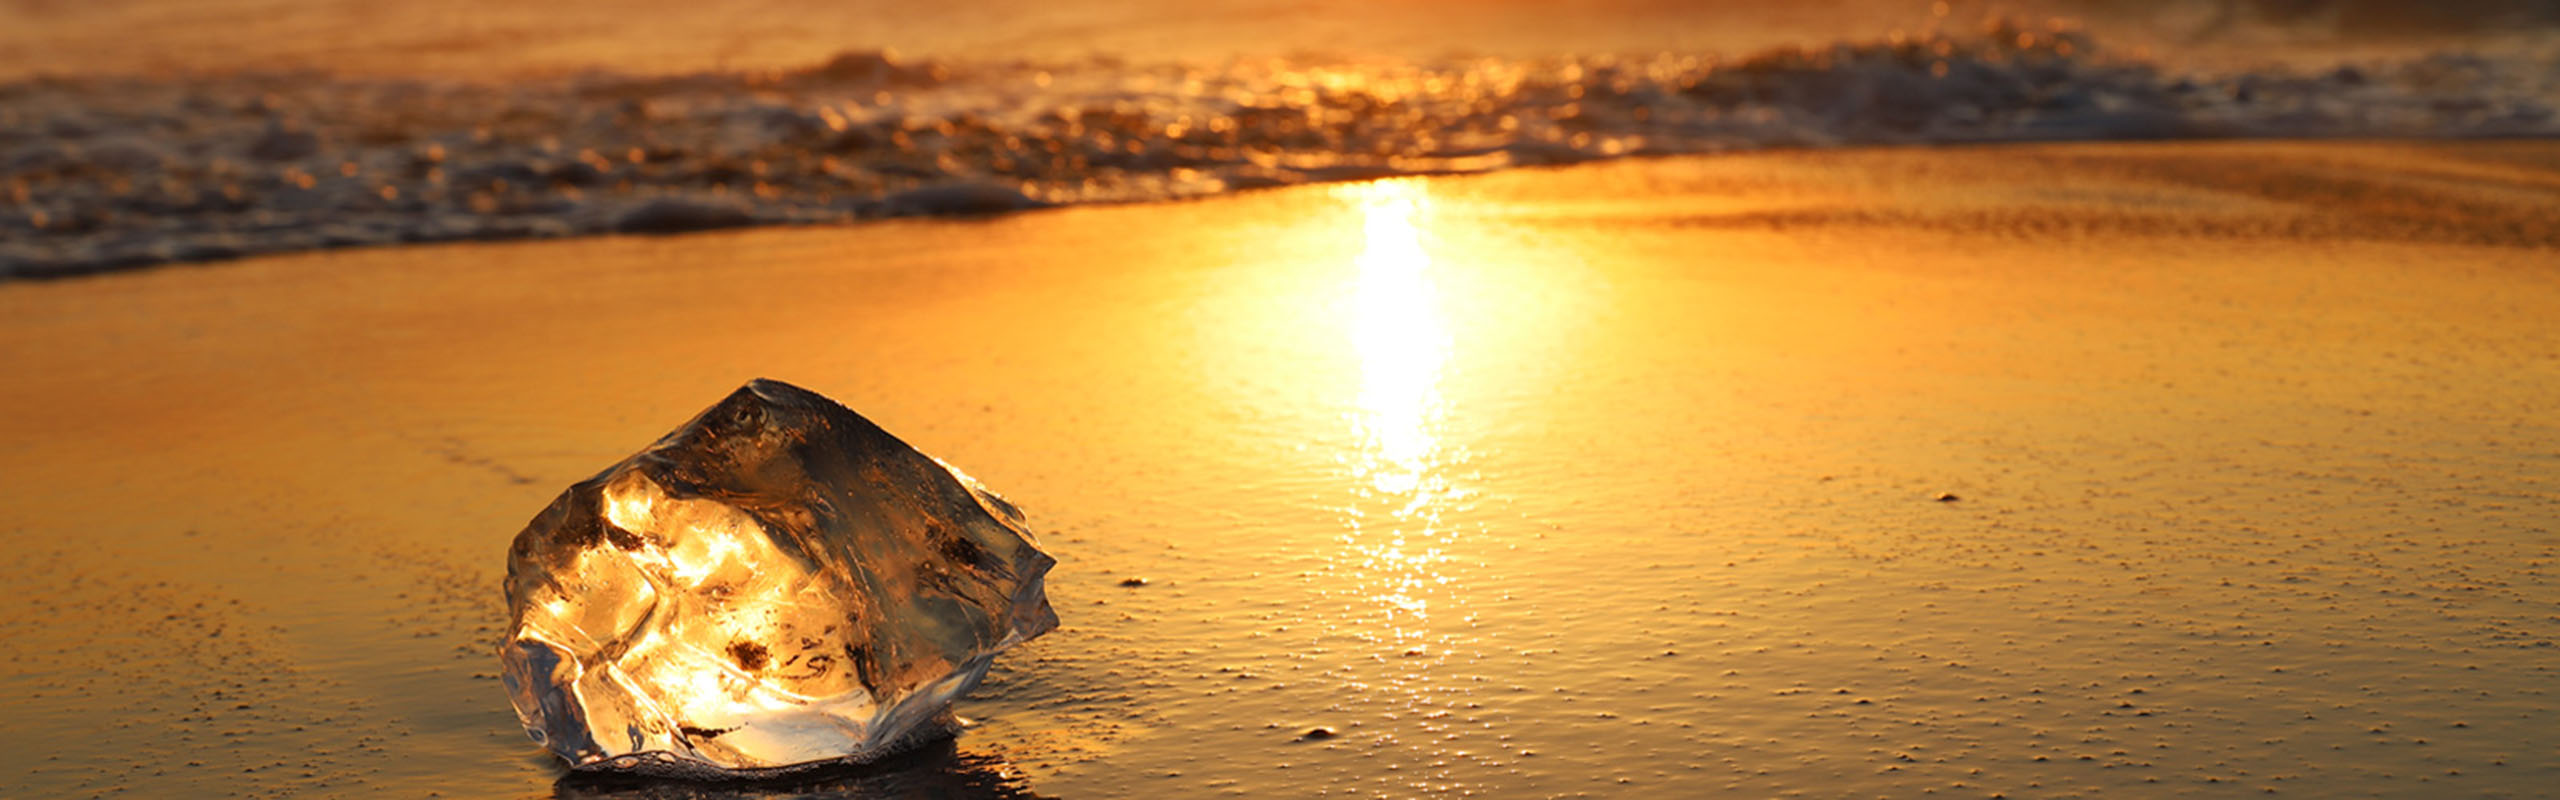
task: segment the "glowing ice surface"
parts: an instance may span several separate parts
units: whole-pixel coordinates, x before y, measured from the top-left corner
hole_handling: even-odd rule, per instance
[[[568,489],[515,537],[506,589],[512,624],[500,651],[506,688],[529,735],[577,768],[694,775],[767,774],[833,762],[863,762],[947,730],[948,707],[983,677],[997,652],[1057,627],[1042,578],[1055,561],[1035,547],[1020,512],[964,475],[911,447],[835,401],[782,382],[757,379],[639,453]]]

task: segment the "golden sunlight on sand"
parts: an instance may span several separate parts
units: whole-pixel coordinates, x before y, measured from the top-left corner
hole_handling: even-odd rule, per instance
[[[2554,402],[2560,395],[2558,144],[2472,141],[2147,143],[1791,151],[1281,189],[1179,203],[1081,207],[997,218],[335,251],[1,287],[0,473],[12,481],[0,543],[0,694],[10,698],[0,795],[626,797],[643,790],[577,784],[522,733],[491,664],[508,540],[553,495],[754,375],[802,380],[1007,492],[1061,564],[1047,581],[1063,627],[1003,657],[958,712],[973,722],[937,762],[875,778],[913,797],[2537,796],[2560,782]],[[756,608],[795,601],[771,553],[714,538],[637,555],[677,585],[735,583]],[[608,491],[634,533],[723,523],[632,487]],[[717,680],[672,691],[710,717],[768,696]],[[643,684],[719,655],[667,648]],[[762,623],[742,616],[711,621],[710,640]],[[554,613],[603,613],[593,592]]]

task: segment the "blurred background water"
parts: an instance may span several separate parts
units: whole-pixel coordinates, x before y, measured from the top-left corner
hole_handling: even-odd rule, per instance
[[[0,277],[38,277],[335,246],[844,221],[902,215],[992,213],[1074,202],[1156,200],[1311,182],[1774,147],[2145,138],[2547,136],[2560,131],[2560,52],[2553,3],[2203,2],[1910,3],[1861,0],[1773,4],[1628,0],[1566,5],[1521,2],[937,3],[678,3],[62,2],[7,0],[0,46]]]
[[[891,49],[916,56],[977,59],[1107,57],[1143,61],[1330,53],[1430,58],[1450,55],[1537,56],[1674,52],[1739,55],[1779,45],[1819,45],[2003,16],[2038,23],[2057,17],[2081,21],[2121,46],[2252,61],[2291,56],[2331,59],[2342,53],[2540,43],[2560,20],[2560,7],[2546,0],[2452,0],[2419,4],[2368,0],[1947,0],[1608,0],[1563,4],[1522,0],[1222,0],[1218,2],[963,0],[929,3],[896,0],[752,0],[720,4],[635,0],[574,0],[539,4],[475,1],[389,3],[354,0],[7,0],[0,8],[12,24],[0,30],[0,75],[303,69],[410,76],[511,76],[604,69],[651,74],[802,67],[846,50]]]

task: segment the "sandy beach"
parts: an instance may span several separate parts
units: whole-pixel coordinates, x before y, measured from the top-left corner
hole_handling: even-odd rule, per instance
[[[2560,238],[2560,143],[2542,141],[2158,143],[1786,151],[1296,187],[1183,202],[1079,207],[984,218],[325,251],[0,286],[0,506],[0,697],[0,795],[271,797],[1261,796],[1730,797],[2538,797],[2560,782]],[[1064,626],[998,660],[952,747],[833,784],[722,788],[578,783],[524,735],[495,679],[506,542],[553,496],[760,375],[824,391],[1020,504],[1058,561],[1049,592]]]

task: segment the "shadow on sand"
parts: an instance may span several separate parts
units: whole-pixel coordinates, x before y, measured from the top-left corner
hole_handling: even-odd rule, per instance
[[[828,798],[875,800],[914,800],[950,798],[957,800],[1052,800],[1027,788],[1022,777],[1001,759],[991,755],[959,752],[954,742],[946,740],[875,763],[777,780],[709,783],[568,772],[553,784],[553,796],[561,800],[790,800]]]

